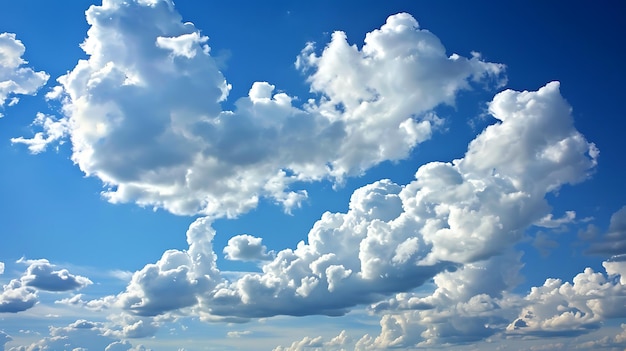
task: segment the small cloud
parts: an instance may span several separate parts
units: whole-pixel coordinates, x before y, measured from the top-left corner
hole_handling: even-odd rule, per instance
[[[55,265],[50,264],[48,260],[44,259],[34,260],[27,260],[22,258],[16,262],[30,264],[20,279],[24,285],[33,287],[42,290],[56,292],[75,290],[83,288],[94,283],[88,278],[72,274],[66,269],[54,270]]]
[[[271,260],[273,256],[273,252],[268,253],[266,246],[262,245],[262,238],[259,238],[248,235],[238,235],[229,239],[228,244],[223,251],[226,255],[226,259],[237,261],[258,261]]]
[[[230,338],[239,338],[252,334],[252,332],[250,331],[230,331],[227,333],[227,337]]]

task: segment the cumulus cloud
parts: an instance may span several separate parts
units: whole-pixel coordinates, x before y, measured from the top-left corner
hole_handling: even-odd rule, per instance
[[[598,150],[573,127],[570,107],[560,95],[558,82],[552,82],[534,92],[505,91],[496,95],[489,107],[498,122],[488,127],[469,144],[465,157],[451,162],[431,162],[418,168],[414,182],[401,186],[388,180],[380,180],[356,190],[352,195],[347,213],[325,213],[309,232],[307,242],[300,242],[296,248],[280,250],[272,260],[262,265],[262,272],[244,274],[232,280],[225,279],[217,270],[211,242],[214,233],[208,217],[195,222],[188,232],[189,252],[167,251],[156,265],[149,265],[136,273],[126,291],[118,297],[123,307],[139,315],[152,315],[179,308],[196,306],[205,317],[248,318],[272,316],[281,314],[298,315],[316,314],[339,315],[348,311],[351,306],[379,301],[386,295],[410,290],[434,278],[439,292],[435,298],[415,303],[435,312],[424,312],[436,330],[425,329],[425,335],[449,335],[450,340],[463,340],[477,330],[459,330],[453,323],[444,324],[447,311],[435,309],[453,301],[465,303],[456,308],[467,312],[459,317],[471,322],[491,323],[498,319],[484,312],[474,321],[472,311],[487,307],[491,298],[501,298],[502,293],[516,284],[517,272],[521,266],[518,254],[511,254],[512,247],[522,238],[525,229],[549,215],[550,209],[544,195],[563,186],[585,180],[594,170]],[[175,287],[176,295],[161,298],[160,289],[166,282]],[[389,317],[390,326],[402,325],[396,317]],[[494,330],[483,330],[486,335]]]
[[[617,281],[610,280],[603,274],[588,268],[581,273],[575,276],[572,283],[562,281],[558,279],[549,279],[540,287],[534,287],[523,300],[528,304],[514,321],[507,326],[507,333],[540,336],[568,336],[582,334],[598,328],[603,320],[611,318],[626,318],[626,286]]]
[[[20,280],[14,279],[7,284],[3,286],[3,290],[0,296],[0,313],[6,312],[15,313],[23,311],[33,307],[37,303],[38,299],[36,290],[23,284]]]
[[[215,232],[210,226],[210,221],[206,218],[200,218],[192,224],[187,232],[187,240],[190,248],[185,251],[167,250],[156,264],[150,264],[134,274],[126,290],[118,296],[116,304],[141,316],[153,316],[172,310],[198,304],[198,294],[212,290],[221,280],[216,264],[217,257],[213,251],[212,242]]]
[[[64,116],[53,123],[62,131],[14,141],[27,143],[35,153],[64,133],[68,134],[73,150],[72,159],[86,175],[100,178],[107,187],[103,194],[111,202],[135,202],[143,206],[160,207],[177,214],[199,214],[234,217],[255,207],[261,197],[265,197],[283,205],[286,211],[299,206],[308,195],[304,189],[294,189],[294,183],[327,179],[340,182],[346,176],[359,174],[380,162],[405,158],[414,147],[430,137],[442,120],[432,112],[439,104],[453,104],[458,91],[470,89],[475,82],[493,81],[496,85],[502,82],[503,65],[483,61],[477,54],[467,58],[455,54],[449,55],[437,37],[423,28],[407,13],[390,16],[383,26],[367,34],[362,48],[349,44],[343,31],[334,33],[330,42],[319,54],[310,43],[297,58],[297,67],[304,72],[315,96],[300,106],[294,106],[295,97],[279,91],[270,82],[254,82],[247,96],[236,99],[234,111],[224,111],[219,103],[228,97],[230,87],[211,56],[207,40],[191,22],[184,23],[170,1],[133,1],[107,0],[87,10],[88,35],[82,46],[88,57],[59,79],[59,85],[49,96],[62,100]]]
[[[593,243],[588,251],[589,253],[607,255],[621,255],[626,254],[626,205],[612,215],[610,221],[608,232],[603,236],[601,238],[599,242]]]
[[[40,87],[46,83],[49,77],[48,73],[41,71],[37,72],[28,67],[23,66],[28,63],[22,57],[25,51],[25,46],[20,40],[16,39],[16,35],[12,33],[0,33],[0,109],[4,107],[6,102],[10,97],[9,106],[16,104],[20,100],[16,95],[34,95]]]
[[[255,261],[272,260],[272,254],[267,252],[267,247],[262,244],[262,238],[259,238],[248,235],[238,235],[229,239],[228,244],[224,249],[225,257],[230,260],[249,261]]]
[[[16,262],[29,264],[27,269],[20,279],[24,285],[36,288],[40,290],[51,291],[56,292],[80,289],[93,283],[88,278],[76,275],[70,274],[67,269],[54,270],[54,265],[50,264],[48,260],[44,259],[34,260],[29,260],[21,259]]]
[[[3,274],[4,273],[5,265],[3,262],[0,262],[0,274]]]
[[[342,330],[338,335],[325,342],[324,338],[320,336],[313,338],[306,336],[302,339],[298,341],[294,341],[290,346],[278,346],[272,350],[275,351],[291,351],[314,350],[339,351],[348,350],[347,346],[353,341],[347,334],[345,330]]]

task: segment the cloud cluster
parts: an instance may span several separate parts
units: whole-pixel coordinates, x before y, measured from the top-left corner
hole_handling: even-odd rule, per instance
[[[33,260],[19,259],[17,263],[29,264],[23,275],[18,279],[13,279],[7,284],[3,286],[2,294],[0,294],[0,313],[5,312],[10,312],[14,313],[23,311],[32,308],[38,301],[38,291],[58,292],[69,291],[80,289],[92,284],[88,278],[72,274],[66,269],[55,270],[55,266],[45,259]]]
[[[269,82],[254,82],[247,96],[236,99],[234,111],[224,111],[219,104],[228,97],[230,86],[216,66],[205,37],[190,22],[184,23],[170,1],[136,1],[104,0],[101,6],[91,6],[87,13],[90,29],[82,47],[88,56],[66,75],[58,78],[59,86],[47,97],[62,99],[64,117],[53,124],[55,128],[46,128],[32,140],[15,139],[38,151],[61,136],[56,127],[64,128],[72,143],[73,160],[85,174],[100,178],[107,186],[104,196],[111,202],[135,202],[144,206],[160,207],[177,214],[203,214],[211,216],[236,216],[254,207],[263,196],[283,205],[288,212],[308,196],[304,189],[294,189],[295,183],[325,179],[340,181],[347,176],[359,174],[382,161],[405,158],[416,145],[429,138],[441,120],[431,111],[440,104],[453,104],[458,91],[471,88],[473,82],[502,82],[503,65],[483,61],[477,54],[467,58],[454,54],[449,56],[436,36],[421,28],[410,15],[404,13],[390,16],[382,27],[367,34],[364,46],[349,45],[345,33],[334,32],[331,42],[318,55],[312,44],[308,44],[297,59],[297,67],[306,73],[315,99],[310,99],[301,106],[294,106],[295,97],[279,91]]]
[[[273,252],[267,252],[267,247],[262,244],[262,238],[259,238],[244,234],[235,236],[229,239],[227,246],[224,249],[225,257],[230,260],[249,261],[258,261],[271,260]]]
[[[573,127],[570,107],[560,94],[558,82],[552,82],[534,92],[505,91],[496,95],[489,107],[498,122],[488,127],[471,142],[464,157],[449,163],[432,162],[419,167],[414,182],[401,186],[388,180],[381,180],[355,190],[346,213],[325,213],[309,232],[308,241],[299,243],[296,248],[280,250],[272,260],[262,265],[262,273],[249,273],[232,280],[224,278],[217,269],[211,241],[215,233],[208,218],[197,219],[188,232],[189,251],[167,251],[158,262],[136,273],[126,290],[118,296],[118,305],[138,315],[156,315],[184,307],[193,307],[205,317],[250,318],[279,315],[342,314],[355,305],[375,302],[390,294],[410,290],[423,284],[434,277],[438,288],[431,301],[424,300],[416,305],[443,306],[453,301],[467,304],[457,306],[460,318],[473,318],[474,308],[483,308],[485,314],[472,322],[493,323],[500,317],[488,315],[489,299],[501,297],[502,293],[517,284],[516,276],[521,265],[518,254],[511,254],[512,247],[522,238],[525,229],[550,215],[550,208],[545,199],[546,194],[566,184],[573,184],[586,179],[595,167],[598,150]],[[424,331],[425,335],[442,336],[454,322],[443,325],[449,314],[437,312],[428,316],[436,329]],[[259,241],[252,237],[238,236],[232,241],[253,244],[256,254],[263,251]],[[485,336],[474,330],[465,330],[465,335]],[[175,293],[162,295],[165,283]],[[234,252],[237,245],[230,243],[226,252]],[[453,328],[446,332],[462,340]],[[403,325],[390,319],[391,325]]]
[[[23,351],[46,350],[93,350],[116,351],[150,351],[140,344],[134,347],[129,342],[120,340],[112,335],[112,331],[106,327],[103,323],[84,320],[78,320],[64,327],[50,327],[49,336],[43,338],[27,346],[10,347],[7,351]]]
[[[41,71],[37,72],[28,67],[23,66],[28,63],[22,57],[25,51],[25,47],[21,41],[17,39],[15,34],[11,33],[0,33],[0,110],[4,107],[7,101],[9,106],[14,105],[19,102],[19,98],[14,95],[34,95],[40,87],[46,83],[49,77],[48,73]],[[0,112],[0,117],[4,116]]]

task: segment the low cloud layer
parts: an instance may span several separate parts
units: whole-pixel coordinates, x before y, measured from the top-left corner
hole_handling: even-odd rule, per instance
[[[27,346],[21,347],[11,347],[7,351],[53,350],[93,350],[116,351],[151,351],[140,345],[134,346],[127,341],[122,341],[114,336],[114,331],[107,329],[103,323],[87,321],[88,320],[78,320],[64,327],[50,327],[50,332],[49,336]]]

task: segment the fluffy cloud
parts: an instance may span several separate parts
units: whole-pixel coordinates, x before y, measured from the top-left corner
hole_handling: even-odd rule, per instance
[[[558,279],[549,279],[540,287],[534,287],[523,300],[528,304],[514,321],[507,326],[507,333],[542,336],[567,336],[580,334],[599,328],[601,322],[607,318],[626,318],[626,285],[607,279],[605,275],[587,268],[573,279],[573,283],[563,282]]]
[[[200,218],[193,223],[187,232],[187,240],[189,244],[189,251],[167,250],[156,264],[150,264],[134,274],[126,290],[118,296],[116,304],[141,316],[154,316],[172,310],[195,305],[198,303],[198,294],[213,289],[221,280],[216,265],[217,257],[213,251],[212,242],[215,232],[210,226],[210,221],[206,218]]]
[[[47,82],[49,75],[43,71],[37,72],[31,68],[23,66],[27,63],[22,57],[25,51],[25,47],[21,41],[16,38],[15,34],[9,33],[0,33],[0,109],[3,108],[7,100],[11,96],[9,106],[16,104],[20,99],[13,95],[34,95],[40,87]]]
[[[600,242],[594,243],[589,250],[590,253],[607,255],[621,255],[626,254],[626,205],[611,216],[608,232],[602,237]]]
[[[59,85],[50,96],[62,99],[64,115],[54,126],[64,128],[72,143],[74,161],[86,175],[100,178],[108,188],[103,194],[110,202],[135,202],[143,206],[161,207],[177,214],[201,214],[233,217],[256,206],[262,196],[283,204],[287,212],[307,197],[306,191],[292,188],[296,182],[328,178],[339,181],[347,176],[358,174],[383,161],[402,159],[419,143],[429,138],[441,120],[431,110],[441,104],[453,104],[457,92],[470,88],[473,82],[493,80],[500,84],[503,65],[485,62],[477,55],[467,58],[454,54],[449,57],[437,37],[425,30],[408,14],[392,15],[382,27],[367,34],[364,47],[350,46],[344,33],[337,31],[322,52],[317,54],[310,43],[298,57],[297,67],[307,73],[311,89],[319,98],[309,100],[302,106],[293,106],[294,97],[280,92],[269,82],[254,82],[247,97],[238,98],[235,111],[223,111],[219,103],[227,98],[230,88],[210,54],[207,39],[190,23],[183,23],[170,1],[138,1],[104,0],[101,6],[92,6],[86,13],[91,28],[82,46],[89,59],[80,61],[72,71],[58,79]],[[38,138],[14,140],[28,145],[34,153],[61,135],[44,131]]]
[[[262,244],[262,238],[259,238],[248,235],[238,235],[229,239],[228,244],[223,250],[227,259],[231,260],[250,261],[257,261],[270,260],[272,257],[271,253],[267,253],[267,247]]]
[[[5,266],[3,262],[0,262],[0,274],[3,274],[4,272]]]
[[[139,315],[152,315],[183,307],[194,307],[197,298],[199,312],[208,318],[212,316],[250,318],[283,314],[296,315],[317,314],[340,315],[356,304],[372,303],[389,294],[410,290],[435,277],[438,289],[431,300],[418,301],[417,305],[430,306],[421,317],[431,319],[434,330],[424,329],[424,338],[445,337],[459,341],[479,331],[472,329],[458,330],[459,322],[444,323],[448,315],[443,306],[458,302],[459,318],[466,322],[487,324],[496,322],[498,316],[488,314],[485,309],[491,298],[500,298],[502,293],[516,284],[517,272],[521,266],[519,255],[511,253],[512,248],[522,237],[525,229],[549,215],[550,209],[544,195],[566,184],[572,184],[586,179],[596,165],[597,149],[573,127],[569,106],[559,93],[559,83],[553,82],[534,92],[505,91],[494,97],[489,108],[498,121],[487,128],[470,143],[465,157],[449,163],[433,162],[421,166],[416,173],[416,179],[404,187],[384,179],[355,190],[346,213],[325,213],[309,232],[308,241],[278,252],[273,260],[262,265],[262,273],[245,274],[233,280],[222,278],[216,266],[211,241],[214,234],[207,217],[196,221],[188,232],[189,252],[168,251],[156,265],[149,265],[136,274],[128,288],[119,298],[123,307]],[[167,282],[177,293],[161,299],[160,289]],[[395,317],[388,317],[389,327],[403,324]],[[483,310],[476,318],[472,312]],[[484,334],[493,333],[488,327]]]
[[[20,280],[14,279],[7,284],[3,286],[3,290],[0,296],[0,313],[7,312],[14,313],[26,310],[32,307],[37,303],[38,299],[36,290],[23,284]]]
[[[48,260],[44,259],[34,260],[28,260],[20,259],[17,263],[25,263],[30,264],[24,274],[20,279],[24,285],[36,288],[41,290],[58,292],[59,291],[66,291],[79,289],[92,284],[88,278],[70,274],[68,269],[54,270],[54,265],[50,264]]]

